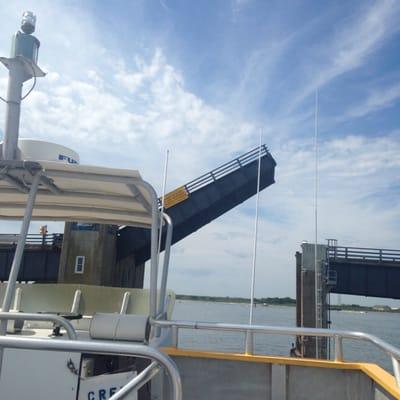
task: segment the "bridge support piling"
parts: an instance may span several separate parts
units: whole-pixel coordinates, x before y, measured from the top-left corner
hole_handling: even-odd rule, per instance
[[[328,324],[327,289],[325,281],[325,272],[326,254],[327,246],[318,244],[317,247],[317,264],[315,265],[314,253],[316,245],[307,243],[302,243],[302,252],[296,252],[296,323],[298,327],[321,328],[327,328]],[[327,358],[328,350],[328,342],[326,338],[306,337],[302,336],[296,338],[296,347],[298,351],[303,357],[320,358]]]

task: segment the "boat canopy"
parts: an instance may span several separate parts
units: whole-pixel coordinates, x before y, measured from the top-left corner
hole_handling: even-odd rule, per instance
[[[31,183],[35,174],[40,174],[39,186],[31,219],[48,221],[53,220],[70,221],[137,226],[151,228],[152,222],[152,209],[155,205],[155,193],[153,188],[142,179],[138,171],[72,164],[65,164],[47,161],[34,162],[30,161],[0,161],[0,218],[7,219],[23,219]]]

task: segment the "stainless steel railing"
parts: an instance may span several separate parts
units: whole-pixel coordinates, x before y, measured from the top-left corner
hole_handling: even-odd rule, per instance
[[[0,348],[26,349],[48,351],[62,351],[95,354],[101,354],[138,357],[152,360],[152,363],[144,370],[140,374],[136,376],[108,400],[119,400],[125,397],[128,393],[139,389],[153,377],[154,377],[159,370],[164,367],[170,379],[172,395],[172,400],[182,400],[182,386],[178,368],[172,359],[158,350],[154,348],[144,345],[127,343],[118,343],[107,341],[90,341],[39,339],[35,339],[23,337],[0,336]]]
[[[400,263],[400,250],[388,249],[365,248],[357,247],[330,246],[327,250],[327,257],[336,260],[358,260],[362,261],[385,262],[393,262]]]
[[[51,322],[60,326],[64,328],[70,340],[76,340],[77,336],[75,330],[73,326],[69,321],[62,317],[58,315],[52,314],[44,314],[12,312],[0,312],[0,320],[13,320],[36,321],[44,321]]]
[[[157,327],[167,328],[171,328],[172,334],[172,345],[178,348],[179,334],[179,329],[194,329],[220,331],[226,331],[246,333],[246,337],[252,339],[254,333],[273,334],[277,335],[300,336],[328,337],[334,339],[334,357],[335,361],[344,361],[343,344],[343,339],[351,339],[369,342],[373,344],[388,354],[391,358],[397,386],[400,387],[400,350],[375,336],[361,332],[326,329],[308,328],[289,327],[254,325],[238,324],[201,322],[195,321],[174,321],[156,320],[152,319],[151,324]],[[246,346],[245,353],[252,354],[253,344],[246,341]]]
[[[258,159],[260,155],[260,148],[256,147],[250,151],[241,155],[233,160],[228,162],[197,178],[185,184],[184,186],[188,193],[191,193],[225,176],[230,173],[235,171],[248,164]],[[272,158],[266,146],[262,144],[261,149],[261,156],[264,157],[266,156]]]

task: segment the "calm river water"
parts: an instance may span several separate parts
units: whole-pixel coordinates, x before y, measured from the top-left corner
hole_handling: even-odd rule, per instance
[[[332,329],[339,329],[361,331],[375,335],[400,349],[400,314],[395,313],[373,312],[362,313],[356,312],[331,311]],[[245,304],[237,304],[195,301],[177,300],[173,317],[175,319],[193,320],[211,322],[248,323],[249,306]],[[187,330],[180,330],[179,346],[191,348],[238,352],[244,352],[244,334],[228,332],[215,332]],[[386,354],[368,343],[344,340],[344,354],[346,359],[350,361],[366,361],[378,363],[387,370],[392,371],[391,361]],[[257,306],[254,311],[254,323],[268,325],[295,326],[295,307],[275,306]],[[258,354],[283,355],[287,356],[294,338],[289,336],[263,335],[255,335],[255,352]]]

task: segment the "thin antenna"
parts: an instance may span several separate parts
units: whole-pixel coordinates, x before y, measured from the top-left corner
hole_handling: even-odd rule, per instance
[[[158,243],[158,257],[159,259],[161,248],[162,229],[163,219],[163,214],[165,206],[165,195],[166,187],[167,175],[168,167],[169,155],[169,151],[167,148],[165,155],[164,171],[163,176],[162,194],[161,199],[160,223],[160,225]]]
[[[256,201],[255,218],[254,234],[253,253],[252,273],[251,280],[250,306],[249,321],[250,326],[253,322],[253,315],[254,299],[255,279],[255,275],[257,255],[257,249],[258,227],[258,222],[259,200],[260,185],[261,163],[262,137],[262,130],[260,127],[259,138],[259,149],[258,164],[257,187]]]
[[[318,165],[319,157],[318,150],[319,152],[318,143],[318,87],[315,93],[315,109],[314,132],[314,139],[315,161],[315,167],[314,208],[314,231],[315,235],[314,256],[315,284],[315,327],[320,328],[319,323],[320,311],[318,306],[320,293],[319,292],[320,280],[317,256],[318,232],[318,177]],[[319,355],[319,339],[320,338],[316,337],[316,359]]]

